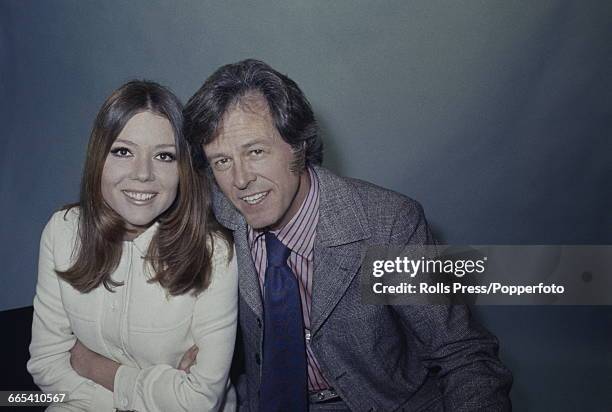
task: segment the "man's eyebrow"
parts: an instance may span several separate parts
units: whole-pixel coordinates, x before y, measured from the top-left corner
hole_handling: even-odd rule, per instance
[[[270,142],[266,139],[260,138],[262,139],[255,139],[251,141],[249,141],[239,146],[243,149],[247,149],[255,145],[260,144],[266,145]],[[206,158],[208,159],[212,159],[224,157],[232,157],[228,154],[223,152],[213,152],[209,154],[207,152],[206,154]]]
[[[212,159],[224,157],[228,157],[230,156],[222,152],[214,152],[210,154],[209,154],[205,152],[206,158],[210,160]]]
[[[244,149],[244,148],[248,148],[255,145],[260,144],[267,144],[269,143],[267,139],[257,139],[253,140],[243,144],[241,147]]]

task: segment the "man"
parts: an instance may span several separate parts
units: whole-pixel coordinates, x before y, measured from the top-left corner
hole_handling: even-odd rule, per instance
[[[373,411],[416,410],[508,410],[511,375],[498,359],[496,338],[472,322],[464,306],[382,306],[362,304],[357,274],[366,248],[375,245],[400,246],[431,243],[431,236],[421,206],[407,197],[359,180],[340,178],[321,166],[322,146],[311,107],[296,83],[261,61],[247,60],[219,68],[189,101],[185,109],[187,134],[200,167],[210,167],[219,189],[213,199],[215,214],[220,223],[233,231],[239,268],[240,324],[243,337],[246,387],[242,406],[250,410],[344,410]]]

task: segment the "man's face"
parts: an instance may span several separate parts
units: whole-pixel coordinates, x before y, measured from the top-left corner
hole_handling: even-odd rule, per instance
[[[269,228],[275,230],[287,224],[298,210],[309,189],[308,173],[304,171],[298,174],[290,170],[294,156],[291,146],[282,139],[275,126],[265,101],[262,97],[248,98],[230,108],[225,114],[217,137],[210,143],[204,146],[204,151],[213,171],[217,183],[222,191],[245,218],[248,224],[255,229]]]

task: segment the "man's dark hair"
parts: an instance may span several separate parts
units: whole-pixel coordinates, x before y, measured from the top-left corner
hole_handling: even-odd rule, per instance
[[[293,147],[298,171],[310,164],[320,164],[323,156],[323,145],[317,131],[317,125],[310,104],[296,83],[291,79],[275,70],[264,62],[253,59],[248,59],[239,62],[222,66],[211,75],[202,86],[190,99],[184,109],[185,123],[185,135],[191,145],[196,167],[205,168],[207,163],[202,146],[211,142],[216,138],[224,115],[244,98],[259,94],[265,99],[277,130],[285,142]]]

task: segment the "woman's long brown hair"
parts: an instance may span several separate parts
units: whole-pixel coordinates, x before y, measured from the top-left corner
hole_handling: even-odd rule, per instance
[[[112,144],[126,124],[135,114],[147,111],[168,119],[172,127],[176,141],[179,178],[179,186],[176,199],[167,211],[158,217],[159,227],[150,244],[146,258],[152,265],[154,272],[151,282],[158,282],[172,295],[180,295],[189,292],[196,294],[206,289],[210,282],[212,267],[213,241],[212,237],[214,233],[226,241],[231,251],[232,243],[231,235],[217,223],[211,212],[210,201],[210,185],[207,177],[194,170],[189,146],[183,136],[182,104],[172,92],[156,83],[148,81],[131,81],[122,86],[109,96],[98,113],[89,141],[82,180],[79,202],[63,208],[79,207],[78,245],[74,252],[76,257],[72,266],[65,271],[57,271],[58,275],[82,293],[86,293],[103,284],[109,291],[122,284],[111,278],[121,259],[123,241],[128,230],[120,216],[106,204],[102,196],[101,185],[102,170]]]

